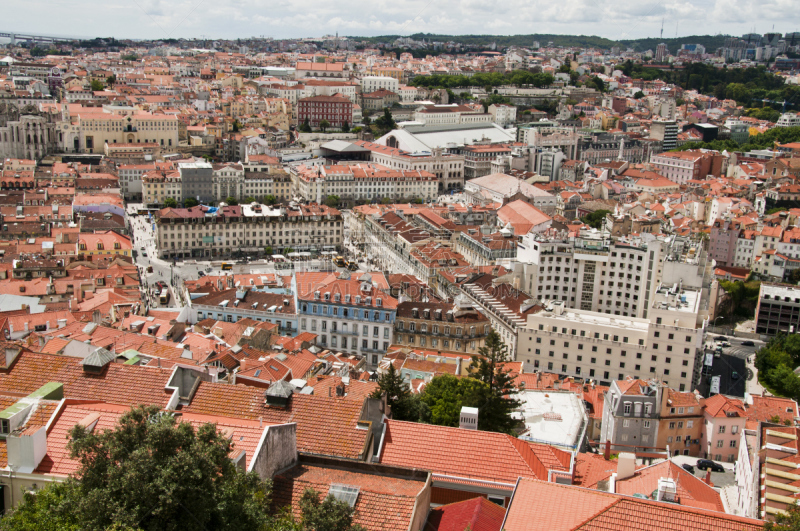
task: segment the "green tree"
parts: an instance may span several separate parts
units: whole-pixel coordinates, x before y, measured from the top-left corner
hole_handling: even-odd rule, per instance
[[[271,255],[273,254],[273,250],[272,246],[266,246],[264,251],[266,255]]]
[[[521,405],[519,401],[513,398],[517,393],[512,377],[508,371],[503,369],[503,365],[509,361],[508,348],[496,330],[492,329],[486,338],[484,346],[479,349],[479,355],[472,356],[472,361],[470,365],[470,377],[477,379],[488,386],[486,400],[483,405],[479,406],[479,430],[511,433],[519,424],[519,420],[512,418],[511,413]]]
[[[97,80],[91,80],[90,84],[92,92],[93,91],[103,91],[105,87],[104,88],[104,84],[101,81]]]
[[[328,127],[330,127],[330,122],[324,119],[319,122],[319,127],[322,132],[325,132]]]
[[[378,382],[378,388],[372,393],[372,398],[380,399],[385,393],[387,404],[391,409],[393,418],[399,420],[411,420],[406,418],[406,413],[404,406],[411,394],[408,384],[397,371],[392,363],[390,363],[385,373],[379,376]]]
[[[167,197],[164,201],[164,206],[167,208],[176,208],[178,205],[177,200],[171,197]]]
[[[341,198],[337,195],[327,195],[325,199],[325,203],[328,207],[332,208],[336,208],[339,204]]]
[[[250,204],[256,202],[257,202],[256,198],[251,196],[249,196],[245,198],[243,202],[245,204]]]
[[[645,94],[640,90],[635,93],[633,97],[636,99],[640,99],[645,97]]]
[[[267,194],[263,199],[263,203],[268,205],[272,205],[276,203],[277,199],[274,195],[270,194]]]
[[[320,494],[308,487],[304,492],[299,501],[301,512],[302,527],[304,531],[366,531],[362,526],[353,523],[355,509],[345,502],[336,500],[333,496],[328,495],[324,500],[320,500]]]
[[[350,127],[348,122],[346,121],[344,121],[341,127],[341,131],[345,133],[347,133],[350,131]]]
[[[488,385],[474,378],[460,378],[450,375],[435,376],[425,387],[420,398],[430,411],[429,420],[432,424],[455,427],[459,426],[461,407],[479,407],[484,404],[488,395]]]
[[[235,132],[239,132],[241,129],[242,125],[237,118],[233,122],[232,127],[232,131]]]
[[[126,61],[135,61],[139,59],[138,55],[134,54],[126,54],[121,56],[121,60]]]
[[[226,198],[225,203],[231,206],[237,206],[239,203],[239,201],[235,198],[236,197],[230,196]]]
[[[78,531],[83,529],[79,521],[79,515],[74,513],[71,506],[73,486],[69,483],[54,483],[36,491],[35,494],[29,491],[24,493],[22,502],[14,509],[6,513],[0,522],[0,530],[9,531]]]
[[[612,212],[609,210],[601,209],[596,211],[589,214],[581,219],[582,222],[588,225],[593,228],[598,229],[602,227],[603,222],[607,215]]]
[[[592,76],[588,84],[588,86],[592,86],[602,93],[605,92],[605,83],[597,76]]]
[[[198,201],[195,198],[189,197],[185,199],[184,199],[183,203],[185,208],[189,208],[199,205]]]
[[[78,424],[70,431],[68,447],[71,457],[80,464],[77,473],[60,485],[56,484],[40,489],[35,497],[27,496],[22,504],[0,523],[1,530],[47,529],[41,524],[52,525],[52,529],[109,529],[142,530],[263,529],[271,522],[268,514],[270,485],[253,472],[241,472],[229,458],[232,442],[211,423],[195,428],[190,422],[178,422],[174,416],[153,406],[135,408],[121,416],[115,429],[91,432]]]
[[[312,130],[310,126],[310,123],[308,118],[307,117],[304,121],[298,128],[299,131],[304,133],[308,133],[312,132]]]
[[[106,78],[106,85],[109,86],[113,86],[116,82],[116,77],[115,75],[111,75]]]
[[[376,119],[374,123],[383,133],[387,132],[392,130],[396,128],[396,124],[389,109],[385,107],[383,115]]]

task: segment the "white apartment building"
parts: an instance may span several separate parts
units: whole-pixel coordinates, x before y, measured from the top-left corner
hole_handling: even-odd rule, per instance
[[[399,82],[396,78],[385,76],[365,76],[360,79],[361,91],[364,94],[371,93],[381,89],[387,90],[396,94],[399,94]]]
[[[413,121],[430,126],[433,125],[446,125],[491,123],[493,118],[491,114],[477,111],[465,105],[449,104],[443,104],[439,105],[425,105],[417,109],[413,114]]]
[[[301,165],[290,167],[293,183],[293,194],[321,202],[327,195],[335,195],[347,199],[374,199],[391,198],[397,200],[407,198],[421,198],[427,202],[438,196],[438,181],[434,175],[428,172],[419,170],[393,170],[377,164],[361,163],[352,165],[312,166]]]
[[[800,126],[800,116],[796,113],[783,113],[776,124],[777,127],[795,127]]]
[[[371,151],[371,161],[375,162],[388,168],[400,170],[419,170],[434,174],[439,182],[439,192],[443,193],[453,189],[459,190],[463,188],[464,182],[464,172],[465,156],[447,153],[440,148],[436,148],[429,152],[428,151],[411,153],[395,148],[367,141],[354,141],[353,144]]]
[[[226,163],[222,164],[213,164],[212,180],[213,194],[217,201],[224,201],[229,197],[233,197],[239,200],[244,199],[244,178],[245,174],[243,165],[240,163]]]
[[[401,103],[411,103],[417,100],[418,94],[418,90],[416,87],[404,85],[399,85],[399,93]]]
[[[493,104],[488,107],[489,113],[492,117],[493,122],[504,127],[513,124],[516,120],[517,109],[515,105],[501,104]]]
[[[733,266],[741,268],[751,268],[753,263],[754,255],[755,235],[754,231],[741,231],[736,243],[736,245]]]
[[[651,161],[656,171],[671,181],[678,184],[686,184],[689,180],[705,178],[705,175],[701,175],[701,160],[706,154],[691,151],[683,152],[668,152],[651,155]]]
[[[666,385],[684,391],[693,389],[701,367],[704,330],[707,323],[702,317],[700,292],[669,286],[658,286],[647,319],[631,317],[626,318],[590,311],[566,309],[562,301],[551,303],[546,310],[528,316],[526,325],[519,330],[516,361],[524,361],[543,371],[597,380],[603,385],[632,376],[636,378],[658,378]]]
[[[142,183],[142,176],[146,173],[155,169],[155,165],[153,163],[149,164],[125,164],[117,166],[121,192],[124,198],[130,200],[130,199],[141,198],[143,192]]]

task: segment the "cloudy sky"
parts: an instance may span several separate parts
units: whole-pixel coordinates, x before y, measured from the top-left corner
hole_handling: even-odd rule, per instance
[[[521,34],[540,33],[597,35],[613,39],[657,37],[664,19],[664,37],[693,35],[723,33],[737,35],[750,32],[765,33],[773,30],[783,33],[800,30],[800,14],[795,0],[619,0],[513,0],[497,1],[475,0],[333,0],[104,0],[11,0],[4,3],[0,31],[72,36],[134,38],[198,37],[233,38],[265,35],[272,38],[313,37],[337,32],[341,35],[413,34],[419,32],[450,34]]]

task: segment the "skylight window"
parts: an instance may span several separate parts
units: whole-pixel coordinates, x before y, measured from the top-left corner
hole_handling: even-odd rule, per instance
[[[350,507],[354,507],[359,493],[359,487],[352,486],[341,484],[331,484],[328,495],[333,497],[339,501],[347,503]]]

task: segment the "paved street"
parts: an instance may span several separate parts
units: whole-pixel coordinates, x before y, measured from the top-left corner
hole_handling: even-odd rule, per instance
[[[707,379],[704,374],[701,386],[701,391],[706,393],[712,376],[720,376],[720,393],[743,397],[745,392],[756,394],[761,394],[765,391],[757,382],[757,372],[753,364],[755,357],[755,352],[765,344],[763,341],[738,338],[731,336],[725,336],[725,342],[730,343],[730,347],[724,347],[720,355],[714,357],[711,371]],[[707,338],[707,347],[712,347],[709,352],[713,351],[713,342],[720,335],[711,333]],[[752,346],[742,345],[743,342],[753,342]],[[739,377],[734,379],[734,371]]]

